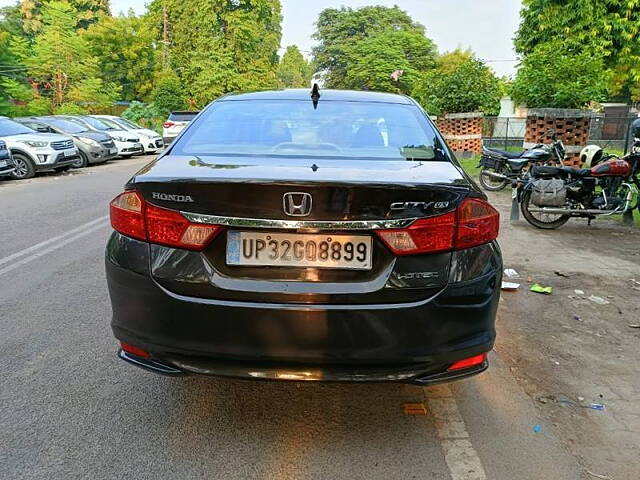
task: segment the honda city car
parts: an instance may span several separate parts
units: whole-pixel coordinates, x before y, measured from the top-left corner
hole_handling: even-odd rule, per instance
[[[113,311],[112,326],[122,359],[151,371],[171,375],[198,374],[244,378],[303,381],[402,382],[423,385],[465,378],[485,370],[495,337],[495,319],[501,285],[502,263],[498,242],[499,214],[464,172],[424,110],[410,97],[383,93],[323,90],[315,88],[228,95],[213,102],[194,119],[164,153],[133,176],[109,206],[113,231],[106,249],[106,272]]]

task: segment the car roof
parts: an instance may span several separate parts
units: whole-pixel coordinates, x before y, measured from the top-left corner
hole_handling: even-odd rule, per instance
[[[371,102],[404,104],[406,105],[413,104],[412,100],[408,97],[403,95],[381,92],[348,90],[320,89],[320,102],[327,101]],[[311,89],[284,89],[282,90],[261,91],[257,92],[234,94],[229,94],[221,98],[220,101],[264,100],[307,100],[311,101]]]

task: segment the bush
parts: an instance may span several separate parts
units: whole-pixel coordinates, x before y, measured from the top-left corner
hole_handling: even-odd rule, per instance
[[[126,119],[151,129],[159,133],[162,131],[162,124],[166,118],[166,117],[153,103],[147,104],[137,101],[132,101],[127,109],[123,112],[121,116]]]
[[[427,72],[413,90],[413,94],[416,98],[430,114],[437,115],[453,113],[481,111],[489,115],[494,115],[498,113],[500,100],[503,94],[503,88],[500,80],[489,67],[475,57],[472,52],[457,50],[439,57],[436,68]]]
[[[567,47],[560,41],[542,43],[524,58],[516,77],[511,87],[511,95],[516,102],[526,105],[531,108],[582,108],[592,101],[601,101],[605,98],[610,80],[610,73],[606,70],[603,59],[586,51],[580,51]]]

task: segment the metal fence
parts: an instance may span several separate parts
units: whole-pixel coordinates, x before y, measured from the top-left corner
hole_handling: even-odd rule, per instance
[[[633,139],[631,133],[631,123],[639,117],[635,115],[631,115],[614,117],[597,114],[591,120],[588,143],[598,145],[611,152],[616,152],[624,154],[628,153]],[[524,141],[526,125],[526,118],[488,117],[484,117],[482,139],[485,146],[512,151],[522,150]]]

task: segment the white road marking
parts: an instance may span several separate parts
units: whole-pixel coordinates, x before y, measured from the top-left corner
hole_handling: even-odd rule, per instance
[[[52,241],[47,241],[29,248],[18,253],[22,255],[14,254],[11,258],[17,258],[27,253],[26,250],[32,251],[38,247],[37,252],[21,259],[1,269],[0,270],[0,276],[13,270],[23,265],[46,255],[98,230],[105,227],[109,224],[105,218],[100,218],[101,222],[100,223],[90,222],[92,224],[87,229],[85,223],[84,229],[72,236],[68,236],[73,231],[70,231],[65,235],[55,237],[51,240],[67,237],[66,239],[60,240],[56,243],[47,247]],[[77,232],[79,230],[74,228],[73,232]],[[45,248],[40,247],[44,244]]]
[[[429,409],[428,413],[433,417],[437,435],[441,442],[442,447],[452,480],[486,480],[485,472],[478,455],[472,444],[464,421],[461,416],[455,399],[448,385],[439,385],[423,388]]]
[[[52,243],[56,243],[65,237],[72,235],[107,219],[108,215],[93,220],[68,231],[65,233],[54,237],[8,256],[0,259],[0,265],[5,264],[15,259],[36,251]]]

